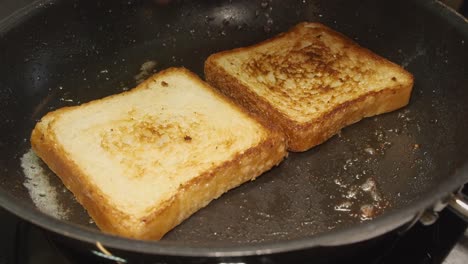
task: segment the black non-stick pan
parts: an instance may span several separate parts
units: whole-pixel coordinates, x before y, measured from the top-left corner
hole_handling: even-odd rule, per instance
[[[426,212],[441,209],[446,202],[455,202],[453,195],[468,179],[468,21],[437,1],[312,0],[290,1],[161,1],[71,1],[37,1],[15,13],[0,23],[0,205],[15,214],[64,238],[88,245],[101,255],[116,252],[134,252],[161,256],[212,257],[261,256],[266,259],[271,254],[351,244],[370,239],[411,224]],[[230,191],[192,216],[158,242],[131,240],[100,233],[84,210],[51,172],[31,155],[29,137],[36,122],[47,112],[65,106],[75,105],[135,87],[138,81],[156,71],[172,66],[183,66],[202,76],[204,60],[214,52],[253,44],[287,30],[302,20],[321,22],[343,33],[369,49],[403,66],[416,77],[410,104],[401,110],[364,120],[343,130],[329,141],[304,153],[293,153],[279,166],[257,179]]]

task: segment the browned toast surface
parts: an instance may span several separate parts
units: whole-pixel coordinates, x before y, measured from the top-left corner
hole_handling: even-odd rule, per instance
[[[321,143],[338,132],[343,127],[358,121],[362,118],[394,110],[408,104],[413,82],[413,76],[397,65],[367,50],[341,34],[319,23],[301,23],[287,32],[253,46],[221,52],[210,56],[205,63],[205,73],[207,81],[250,111],[257,113],[282,127],[289,139],[289,148],[294,151],[303,151]]]

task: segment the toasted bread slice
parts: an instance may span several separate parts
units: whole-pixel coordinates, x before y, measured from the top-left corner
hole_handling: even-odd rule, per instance
[[[281,132],[265,126],[187,70],[180,68],[171,68],[153,76],[133,90],[74,107],[67,107],[49,113],[36,125],[31,137],[32,148],[62,180],[103,231],[131,238],[146,239],[159,239],[167,232],[195,212],[228,190],[256,177],[280,162],[286,154],[286,141]]]
[[[397,65],[361,47],[348,38],[319,23],[301,23],[287,32],[253,46],[226,51],[211,55],[205,62],[205,74],[207,81],[247,109],[260,115],[281,127],[288,137],[290,151],[304,151],[325,141],[346,126],[367,117],[391,111],[405,106],[409,101],[413,83],[412,75]]]

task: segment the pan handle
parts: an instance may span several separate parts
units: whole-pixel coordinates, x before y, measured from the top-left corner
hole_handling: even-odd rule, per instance
[[[461,192],[458,192],[451,197],[448,203],[449,208],[466,221],[468,222],[468,197]]]

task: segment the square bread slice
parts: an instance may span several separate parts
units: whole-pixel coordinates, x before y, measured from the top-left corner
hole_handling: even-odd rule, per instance
[[[280,126],[288,138],[290,151],[304,151],[327,140],[343,128],[366,117],[388,112],[405,106],[409,101],[413,83],[413,76],[402,68],[362,47],[343,35],[319,23],[300,23],[289,31],[273,38],[252,46],[226,51],[211,55],[205,62],[205,75],[208,82],[248,110],[258,114],[273,123]]]
[[[286,155],[286,140],[281,132],[262,124],[241,108],[235,105],[192,73],[182,68],[172,68],[156,74],[132,90],[74,107],[66,107],[49,113],[38,122],[32,133],[31,142],[33,150],[61,179],[86,209],[100,229],[106,232],[132,238],[145,239],[159,239],[167,232],[195,212],[228,190],[255,178],[279,163]]]

